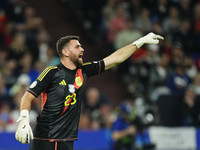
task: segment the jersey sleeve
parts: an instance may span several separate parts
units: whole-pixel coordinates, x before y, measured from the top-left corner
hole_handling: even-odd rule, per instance
[[[89,77],[96,75],[100,75],[104,70],[105,72],[105,65],[103,60],[99,60],[101,61],[96,61],[85,63],[82,65],[82,69],[85,74]]]
[[[27,91],[34,95],[36,97],[38,97],[50,84],[52,80],[52,78],[55,73],[55,71],[53,70],[57,69],[57,66],[51,66],[49,67],[48,67],[38,76],[36,80],[32,83]]]

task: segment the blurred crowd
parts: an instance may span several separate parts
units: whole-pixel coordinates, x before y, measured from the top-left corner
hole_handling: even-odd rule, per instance
[[[149,126],[155,125],[174,126],[189,126],[200,127],[200,101],[200,0],[100,0],[96,1],[92,0],[61,0],[62,3],[70,3],[82,21],[86,36],[88,40],[105,49],[101,51],[107,55],[124,46],[130,43],[150,32],[161,35],[166,38],[157,45],[146,45],[139,49],[126,61],[111,70],[119,74],[126,85],[129,95],[123,99],[121,104],[117,108],[113,108],[114,99],[112,100],[97,88],[93,87],[86,89],[85,96],[83,101],[81,117],[79,127],[85,130],[97,130],[103,128],[111,129],[115,131],[125,130],[123,136],[116,132],[113,132],[113,139],[118,140],[129,135],[133,135]],[[37,77],[42,70],[48,66],[59,64],[59,58],[54,47],[51,44],[51,36],[45,26],[44,20],[37,13],[35,9],[24,0],[1,0],[0,3],[0,131],[5,131],[12,132],[16,130],[16,121],[19,115],[20,99],[29,86]],[[30,121],[33,128],[36,118],[40,112],[40,97],[33,100],[30,115]],[[165,121],[169,118],[169,122]]]

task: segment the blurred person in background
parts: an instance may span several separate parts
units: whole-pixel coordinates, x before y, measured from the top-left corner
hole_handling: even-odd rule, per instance
[[[145,34],[151,31],[152,29],[152,24],[150,18],[150,12],[148,8],[143,8],[140,14],[136,19],[135,17],[135,27],[140,30],[143,34]]]
[[[7,88],[9,88],[13,85],[14,85],[17,79],[17,77],[15,73],[15,70],[17,65],[17,61],[13,59],[9,59],[5,65],[5,67],[4,65],[1,69],[1,74],[5,82]]]
[[[161,93],[160,89],[161,90],[162,89],[165,91],[161,91],[164,92],[166,91],[163,89],[166,89],[167,90],[166,92],[170,91],[165,88],[167,88],[167,86],[166,85],[168,81],[169,77],[170,76],[172,71],[169,67],[169,60],[170,60],[168,55],[164,52],[160,54],[160,59],[158,64],[154,67],[152,67],[149,73],[148,90],[149,95],[152,102],[156,102],[158,97]]]
[[[119,48],[124,46],[131,42],[132,41],[134,41],[139,38],[142,37],[143,33],[142,35],[142,32],[135,27],[135,24],[133,20],[132,19],[128,19],[126,24],[126,28],[123,30],[118,32],[116,35],[114,42],[115,49],[119,49]]]
[[[82,110],[81,112],[79,124],[79,129],[82,130],[92,130],[93,128],[93,122],[91,114],[92,113],[88,110]],[[98,130],[100,127],[99,123],[97,126]]]
[[[22,74],[17,78],[17,82],[10,88],[9,93],[10,96],[13,96],[20,91],[21,91],[25,92],[29,87],[31,83],[31,81],[30,77],[26,74]]]
[[[112,53],[114,50],[114,41],[118,32],[124,30],[126,27],[127,18],[125,14],[125,10],[122,5],[118,4],[115,9],[115,16],[110,20],[108,30],[108,42],[110,46],[110,50],[113,50],[109,53]]]
[[[7,59],[9,54],[8,49],[3,46],[0,46],[0,72],[2,68],[6,65]]]
[[[0,106],[0,131],[6,131],[6,127],[11,123],[15,121],[11,119],[10,114],[11,108],[8,103],[2,103]]]
[[[50,40],[50,36],[47,30],[43,29],[44,30],[40,30],[37,36],[37,46],[38,44],[37,49],[38,52],[39,50],[39,61],[45,64],[47,64],[48,60],[47,51],[50,46],[49,44]]]
[[[163,21],[162,28],[163,26],[164,31],[169,38],[170,38],[171,42],[173,42],[173,37],[176,33],[178,30],[180,26],[180,17],[179,10],[178,8],[174,6],[170,6],[169,10],[169,14],[168,17],[166,17]]]
[[[103,102],[105,103],[102,103],[99,109],[96,109],[93,113],[92,111],[92,115],[91,113],[92,117],[95,129],[99,129],[103,128],[110,129],[112,127],[113,121],[115,118],[116,117],[113,111],[113,109],[111,105],[111,103],[107,102]]]
[[[166,0],[158,0],[157,2],[156,0],[156,5],[153,5],[152,9],[151,7],[151,18],[153,18],[159,21],[157,22],[160,24],[162,24],[164,19],[168,16],[168,9],[169,11],[168,7],[168,3],[170,3]]]
[[[158,44],[160,40],[165,39],[161,36],[153,33],[150,33],[145,36],[130,44],[116,51],[112,54],[102,60],[98,61],[90,62],[83,65],[83,56],[84,50],[79,42],[79,37],[75,36],[67,36],[63,37],[57,41],[57,51],[60,57],[60,62],[57,66],[53,66],[47,67],[31,85],[27,91],[23,95],[21,99],[20,114],[18,121],[20,121],[18,128],[15,135],[16,140],[25,144],[30,142],[29,136],[32,140],[30,144],[30,149],[50,149],[55,148],[59,150],[64,149],[69,149],[73,150],[74,144],[74,140],[77,140],[78,129],[78,125],[80,117],[81,103],[83,96],[84,89],[87,79],[92,76],[97,75],[121,63],[131,56],[135,51],[145,44]],[[42,92],[42,109],[41,113],[37,119],[37,123],[34,129],[34,140],[33,138],[33,134],[29,124],[29,112],[31,108],[31,103],[34,98],[39,96]],[[57,142],[61,140],[63,142]]]
[[[42,68],[41,70],[36,68],[35,66],[37,66],[34,64],[38,64],[35,62],[33,61],[33,57],[30,52],[27,52],[20,58],[19,63],[17,67],[16,71],[19,77],[22,74],[28,74],[31,80],[31,84],[34,81],[45,66],[41,66]],[[39,64],[39,62],[38,65],[42,65],[43,64]]]
[[[197,95],[199,95],[200,97],[200,72],[198,72],[194,77],[192,83],[195,89],[196,96]]]
[[[91,87],[87,89],[85,98],[83,102],[83,108],[88,110],[92,113],[94,110],[99,109],[102,104],[107,102],[109,101],[106,97],[101,94],[98,88],[94,87]]]
[[[11,43],[10,48],[9,46],[11,55],[10,57],[17,60],[18,62],[20,58],[27,52],[28,52],[28,45],[27,47],[26,43],[25,39],[26,41],[25,35],[21,32],[17,32],[14,36],[13,41]]]
[[[192,81],[197,73],[197,69],[194,63],[194,59],[191,55],[187,54],[189,55],[185,55],[184,60],[183,64],[184,62],[185,71],[188,76],[188,78],[189,76]]]
[[[6,103],[13,107],[13,100],[11,96],[9,96],[9,88],[7,87],[6,86],[4,79],[1,75],[0,73],[0,105]]]
[[[152,67],[154,67],[159,63],[160,57],[158,53],[159,53],[159,46],[157,45],[150,44],[146,46],[146,55],[142,61],[140,62],[139,69],[139,78],[138,76],[139,80],[137,90],[146,97],[148,93],[148,87],[149,73]]]
[[[33,57],[33,60],[35,60],[39,59],[39,53],[37,41],[38,35],[40,31],[41,30],[45,29],[44,24],[44,22],[42,18],[37,16],[34,8],[30,6],[28,6],[25,10],[24,14],[25,18],[25,22],[22,24],[18,30],[23,31],[25,35],[26,39],[26,43],[29,48],[29,50],[31,53]]]
[[[194,7],[194,12],[193,19],[194,17],[193,22],[193,31],[194,35],[195,39],[194,37],[195,43],[195,48],[196,52],[200,53],[199,52],[198,50],[200,45],[199,46],[200,41],[199,43],[200,39],[200,3],[197,3]]]
[[[192,4],[192,0],[180,0],[179,5],[180,14],[183,16],[185,17],[183,18],[187,18],[190,19],[190,22],[193,17],[193,12],[192,8],[193,8]]]
[[[114,150],[132,150],[134,147],[135,137],[137,133],[137,130],[135,125],[131,123],[134,118],[131,118],[131,114],[133,110],[134,112],[133,103],[132,101],[124,101],[119,107],[119,113],[117,117],[117,119],[113,124],[112,130],[112,134],[111,135],[114,142]]]
[[[183,100],[181,104],[181,125],[184,126],[193,126],[195,125],[194,121],[195,123],[195,118],[194,116],[196,112],[195,111],[194,105],[195,105],[196,98],[195,87],[194,89],[193,85],[190,85],[185,91],[183,98]]]
[[[170,64],[169,62],[170,68],[175,69],[176,66],[179,65],[183,64],[184,57],[185,55],[183,51],[183,45],[179,42],[175,42],[174,45],[173,44],[170,52]]]
[[[55,52],[56,52],[54,48],[50,47],[49,47],[46,52],[47,54],[46,53],[47,57],[46,66],[45,64],[46,68],[48,66],[52,66],[58,64],[60,61],[59,57],[57,56]]]
[[[130,0],[130,5],[129,3],[128,11],[130,14],[130,18],[133,18],[133,20],[139,16],[141,12],[142,8],[142,2],[139,0]]]
[[[167,83],[167,85],[173,94],[178,95],[182,95],[184,94],[187,87],[191,82],[191,80],[185,72],[185,66],[184,68],[183,64],[179,64],[181,65],[177,65],[175,68],[174,72],[171,74]]]
[[[181,23],[179,28],[175,34],[173,38],[174,41],[178,41],[183,45],[183,49],[182,49],[186,55],[187,54],[194,53],[194,45],[195,47],[194,38],[194,34],[193,36],[191,21],[190,22],[189,18],[183,18],[180,23]]]
[[[102,10],[102,15],[104,27],[106,31],[106,33],[109,27],[109,23],[111,19],[115,16],[115,9],[118,3],[117,0],[108,0],[107,3],[107,5],[106,3]]]
[[[26,4],[25,0],[13,0],[5,7],[6,13],[7,17],[8,15],[9,20],[13,21],[17,24],[20,24],[24,22],[24,12],[27,6],[27,2]]]
[[[11,44],[14,36],[14,23],[12,21],[9,21],[5,22],[2,26],[2,31],[0,33],[0,43],[4,45],[6,48],[10,47]]]

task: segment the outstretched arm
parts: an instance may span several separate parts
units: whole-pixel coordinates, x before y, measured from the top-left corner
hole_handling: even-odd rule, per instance
[[[164,38],[162,36],[154,34],[155,33],[150,33],[145,36],[139,39],[131,44],[128,45],[118,50],[107,57],[103,59],[105,64],[105,70],[107,70],[118,64],[122,63],[123,62],[127,59],[138,49],[143,45],[146,44],[158,44],[159,42],[159,40],[163,40]]]

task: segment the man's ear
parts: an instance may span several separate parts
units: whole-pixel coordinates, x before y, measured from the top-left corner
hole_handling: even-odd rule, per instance
[[[65,49],[62,50],[62,54],[67,57],[69,56],[69,50],[65,48]]]

